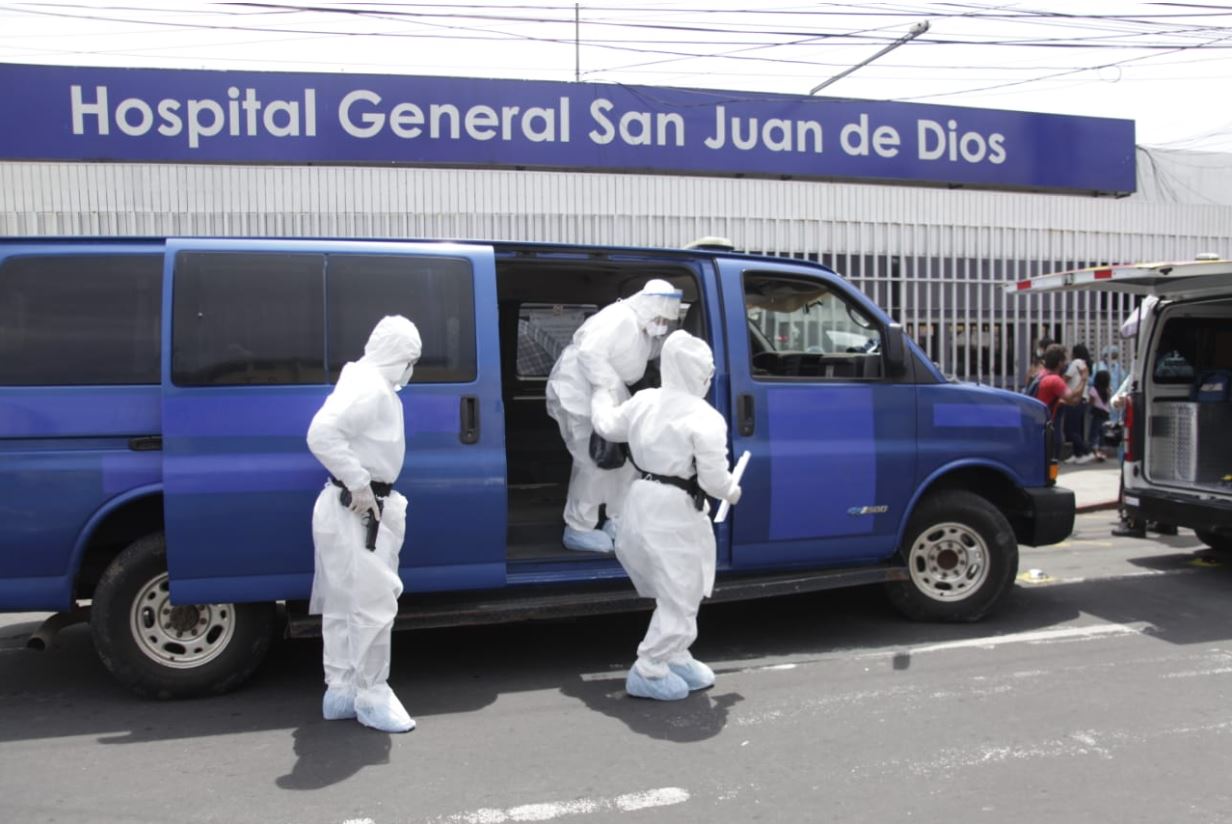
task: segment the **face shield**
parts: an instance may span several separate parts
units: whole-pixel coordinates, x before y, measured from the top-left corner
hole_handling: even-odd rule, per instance
[[[647,324],[647,330],[653,337],[663,337],[678,326],[680,319],[682,292],[676,290],[647,294],[650,308],[650,320]]]

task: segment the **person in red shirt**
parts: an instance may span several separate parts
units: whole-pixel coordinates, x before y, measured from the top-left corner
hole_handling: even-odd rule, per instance
[[[1046,349],[1043,357],[1044,375],[1035,390],[1035,397],[1047,406],[1051,417],[1055,420],[1060,407],[1075,402],[1081,394],[1081,387],[1071,390],[1067,381],[1062,375],[1067,365],[1066,349],[1060,344],[1051,344]]]

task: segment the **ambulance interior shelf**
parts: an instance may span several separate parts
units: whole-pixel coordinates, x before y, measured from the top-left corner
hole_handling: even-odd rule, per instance
[[[1232,429],[1232,331],[1225,317],[1183,317],[1169,320],[1162,332],[1152,372],[1153,394],[1147,434],[1147,470],[1151,480],[1224,492],[1232,490],[1232,439],[1226,436]]]

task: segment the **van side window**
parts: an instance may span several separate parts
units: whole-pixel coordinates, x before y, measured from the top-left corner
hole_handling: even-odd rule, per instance
[[[0,386],[59,386],[159,384],[160,378],[160,338],[162,275],[162,256],[154,254],[67,254],[11,257],[0,263]]]
[[[412,383],[473,381],[477,374],[473,271],[468,260],[433,256],[330,254],[327,267],[326,308],[328,319],[328,354],[330,377],[334,382],[345,363],[360,358],[374,325],[385,315],[402,314],[417,324],[424,348],[413,374]]]
[[[172,322],[172,381],[179,386],[216,386],[325,383],[323,296],[324,255],[246,252],[181,252],[176,256]]]
[[[876,379],[882,376],[880,327],[865,311],[822,281],[769,274],[748,273],[744,278],[747,327],[749,332],[752,375],[756,378],[793,378],[842,381]]]

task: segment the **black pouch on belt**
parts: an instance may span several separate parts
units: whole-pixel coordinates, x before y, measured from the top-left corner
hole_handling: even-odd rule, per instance
[[[375,550],[377,536],[379,529],[379,521],[370,511],[361,515],[361,520],[365,528],[365,548],[371,551]],[[383,512],[383,501],[392,491],[392,484],[372,481],[370,485],[376,499],[378,512]],[[329,481],[340,489],[340,501],[343,506],[349,508],[352,502],[352,495],[342,482],[331,476]]]

